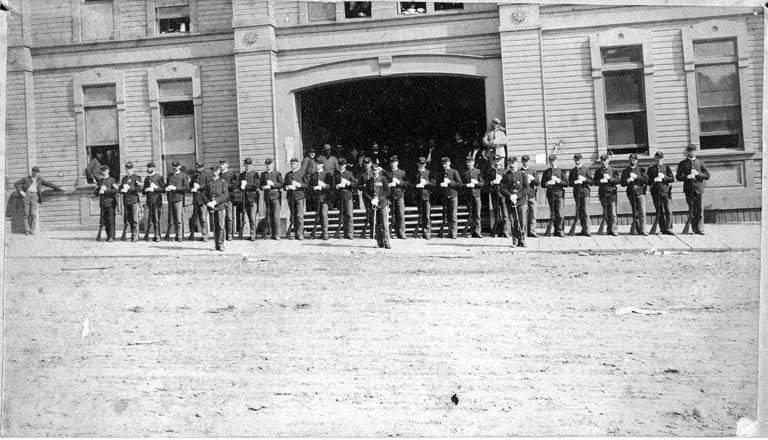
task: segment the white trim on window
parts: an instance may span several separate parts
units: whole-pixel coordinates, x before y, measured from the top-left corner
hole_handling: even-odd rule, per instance
[[[75,43],[95,41],[100,41],[98,40],[84,40],[82,30],[82,6],[85,0],[71,0],[72,18],[72,42]],[[112,34],[110,40],[117,40],[120,36],[120,0],[111,0],[113,16],[112,17],[113,21]]]

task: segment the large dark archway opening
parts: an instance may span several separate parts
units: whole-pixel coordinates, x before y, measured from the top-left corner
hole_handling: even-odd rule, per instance
[[[408,76],[364,79],[322,86],[298,92],[303,150],[320,147],[325,143],[344,146],[347,151],[353,146],[367,152],[374,142],[390,146],[389,153],[400,154],[407,143],[414,144],[419,136],[426,141],[432,137],[442,145],[450,142],[456,129],[469,140],[476,131],[483,133],[486,120],[486,111],[484,78],[428,75]]]

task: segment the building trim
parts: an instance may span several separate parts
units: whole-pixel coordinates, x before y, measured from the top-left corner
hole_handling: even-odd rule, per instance
[[[83,41],[82,34],[82,5],[85,0],[71,0],[72,33],[72,43],[78,43]],[[120,0],[111,0],[112,4],[113,27],[110,40],[117,40],[120,36],[120,13],[121,9],[120,4]]]

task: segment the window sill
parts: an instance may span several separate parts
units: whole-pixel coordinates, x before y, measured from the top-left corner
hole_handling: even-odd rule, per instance
[[[753,151],[748,151],[733,149],[708,149],[700,150],[702,149],[696,151],[696,157],[704,160],[711,159],[721,159],[743,160],[752,158],[756,153]]]

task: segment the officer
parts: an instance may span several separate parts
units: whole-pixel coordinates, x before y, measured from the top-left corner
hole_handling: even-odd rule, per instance
[[[605,155],[600,155],[600,167],[593,173],[593,182],[598,185],[598,193],[603,212],[603,217],[605,220],[607,228],[607,233],[614,236],[618,236],[617,227],[617,214],[615,208],[617,201],[617,190],[616,186],[620,181],[619,172],[608,165],[609,156]]]
[[[521,166],[520,170],[524,173],[524,182],[526,183],[523,190],[518,196],[519,198],[524,196],[527,204],[525,221],[527,236],[533,238],[538,237],[535,231],[536,225],[536,200],[537,188],[540,183],[534,170],[530,166],[530,159],[529,155],[523,155],[521,158]]]
[[[333,175],[324,170],[324,163],[322,159],[316,162],[316,168],[317,172],[312,175],[310,183],[314,191],[317,202],[317,216],[315,220],[315,225],[320,221],[321,227],[321,240],[328,240],[328,211],[331,205],[332,190],[334,177]]]
[[[399,168],[399,160],[397,155],[392,155],[389,160],[391,169],[387,176],[389,182],[392,206],[394,217],[394,229],[396,233],[396,237],[400,239],[405,239],[405,189],[409,184],[406,177],[406,172]]]
[[[110,171],[108,166],[105,165],[100,168],[101,175],[93,195],[99,196],[100,202],[101,217],[106,230],[107,242],[113,242],[115,238],[115,209],[117,205],[117,196],[119,186],[114,178],[110,177]]]
[[[146,195],[146,201],[149,213],[144,239],[145,241],[149,241],[149,237],[150,229],[154,228],[154,236],[153,241],[157,242],[160,241],[161,232],[160,227],[160,222],[162,207],[162,193],[165,188],[165,178],[159,173],[155,171],[155,162],[148,162],[146,167],[148,176],[144,179],[142,192]]]
[[[645,220],[646,216],[645,209],[645,201],[646,187],[648,180],[645,170],[638,166],[638,159],[637,154],[633,153],[629,155],[630,165],[623,170],[621,177],[621,185],[626,187],[627,196],[629,200],[632,211],[635,228],[635,233],[644,236],[648,235],[645,231]]]
[[[670,167],[664,165],[664,152],[658,151],[654,154],[655,164],[650,166],[647,170],[647,178],[651,185],[651,193],[659,228],[662,234],[669,235],[675,235],[672,231],[672,216],[670,207],[671,195],[671,185],[675,180],[675,176]]]
[[[280,240],[280,234],[279,230],[280,222],[280,214],[281,194],[280,190],[283,185],[282,175],[275,169],[275,165],[272,158],[267,158],[265,161],[266,170],[261,173],[260,182],[261,187],[264,192],[264,201],[266,209],[266,213],[267,222],[264,223],[269,227],[271,240]]]
[[[463,185],[466,190],[467,204],[469,211],[469,226],[472,238],[482,238],[481,227],[481,189],[485,184],[481,170],[475,167],[475,162],[474,157],[470,155],[465,158],[466,170],[461,174]]]
[[[573,187],[573,193],[576,210],[574,222],[580,221],[581,225],[581,231],[579,235],[590,237],[590,223],[588,207],[590,192],[589,186],[594,182],[588,167],[584,165],[583,158],[581,153],[576,153],[573,158],[575,165],[569,172],[568,181],[570,186]]]
[[[501,236],[506,237],[511,236],[513,240],[513,246],[519,245],[522,232],[521,226],[517,209],[518,197],[522,188],[519,182],[518,173],[514,165],[516,157],[514,161],[508,159],[507,162],[509,166],[507,170],[503,175],[499,187],[499,202],[506,214],[505,224],[509,224],[510,235],[505,233]]]
[[[134,242],[138,241],[138,226],[140,206],[139,193],[142,188],[142,180],[138,175],[134,173],[134,164],[130,161],[125,164],[126,175],[121,179],[119,192],[123,194],[123,212],[124,228],[121,240],[126,241],[125,228],[130,225],[131,235],[131,241]]]
[[[373,177],[367,180],[365,185],[364,196],[369,200],[372,207],[375,211],[375,237],[377,242],[377,246],[381,248],[391,249],[390,240],[388,202],[390,193],[389,180],[383,172],[381,166],[374,166],[373,171]]]
[[[192,201],[193,211],[189,221],[190,233],[188,240],[195,240],[195,232],[200,232],[204,243],[207,239],[209,234],[209,227],[208,222],[209,214],[206,205],[204,193],[209,182],[212,178],[212,171],[204,169],[204,164],[200,162],[195,162],[195,171],[190,176],[190,193],[192,193]]]
[[[363,202],[366,216],[362,231],[362,237],[364,238],[369,235],[371,239],[374,238],[374,227],[373,229],[375,211],[370,203],[370,198],[363,197]],[[373,177],[373,162],[371,158],[367,157],[363,161],[363,172],[357,176],[358,185],[363,187],[368,180]],[[367,232],[370,228],[370,233]]]
[[[352,240],[354,231],[353,218],[353,201],[354,191],[358,185],[357,179],[351,171],[347,170],[347,163],[345,158],[338,158],[338,169],[334,176],[334,187],[337,191],[339,202],[339,208],[343,224],[344,238]]]
[[[703,224],[702,226],[703,209],[702,204],[705,187],[705,181],[710,178],[710,173],[703,162],[695,157],[696,149],[695,145],[689,145],[685,150],[686,158],[678,164],[676,177],[678,181],[684,181],[683,189],[689,209],[689,215],[693,232],[700,235],[704,235]]]
[[[529,177],[527,172],[514,165],[512,170],[507,173],[502,180],[501,186],[501,190],[506,200],[507,208],[510,217],[512,221],[513,243],[520,247],[526,247],[525,238],[526,240],[528,228],[526,224],[528,204],[527,198],[528,182]]]
[[[181,172],[181,166],[179,162],[172,162],[173,172],[169,177],[168,181],[165,188],[169,204],[169,216],[171,216],[175,231],[176,236],[175,241],[181,241],[182,233],[181,229],[183,213],[182,209],[182,205],[184,201],[184,195],[189,189],[189,181],[187,175]]]
[[[427,161],[426,157],[418,157],[417,169],[413,178],[414,186],[416,193],[416,198],[419,216],[416,232],[417,235],[420,230],[424,239],[429,239],[431,232],[431,192],[435,185],[429,170],[426,169]]]
[[[224,250],[223,243],[225,238],[226,212],[228,208],[229,198],[228,189],[230,184],[221,177],[224,169],[223,162],[220,166],[212,169],[213,174],[204,190],[204,195],[203,199],[206,205],[213,217],[213,223],[215,246],[215,250],[220,251]]]
[[[290,161],[291,170],[285,174],[284,183],[287,194],[286,198],[289,205],[290,217],[290,224],[287,233],[288,239],[294,239],[291,234],[290,225],[294,227],[295,238],[298,240],[303,240],[304,232],[305,198],[305,192],[309,183],[308,179],[310,175],[301,173],[299,166],[298,159],[294,157]]]
[[[323,152],[322,156],[324,159],[324,170],[333,176],[338,169],[338,158],[334,154],[333,149],[331,145],[327,143],[323,145]]]
[[[458,196],[458,191],[462,186],[462,182],[461,177],[457,170],[451,168],[451,161],[449,157],[443,157],[441,160],[443,169],[436,180],[438,181],[443,193],[443,200],[444,220],[447,222],[449,238],[453,239],[457,239],[457,218]]]
[[[489,171],[486,178],[488,189],[491,199],[491,204],[494,214],[494,222],[491,233],[491,237],[499,237],[509,238],[508,227],[509,217],[506,203],[504,197],[501,192],[501,183],[506,172],[504,165],[505,160],[503,156],[494,156],[493,161],[493,165]]]
[[[550,210],[550,216],[554,229],[554,235],[558,237],[564,237],[563,230],[562,203],[565,196],[565,188],[568,184],[568,178],[566,172],[558,167],[558,160],[557,155],[553,154],[548,157],[549,164],[549,168],[544,171],[541,181],[541,186],[546,189],[546,196]]]
[[[228,241],[233,239],[235,230],[240,230],[242,225],[240,225],[240,218],[239,214],[242,208],[242,194],[240,190],[241,183],[239,178],[239,174],[230,168],[227,160],[220,160],[221,173],[221,177],[228,185],[228,190],[229,200],[224,208],[225,212],[225,239]]]
[[[40,168],[33,166],[29,175],[16,182],[14,186],[18,194],[22,199],[24,208],[25,222],[25,235],[33,235],[36,231],[38,220],[39,206],[42,202],[42,186],[46,186],[52,188],[56,191],[64,191],[61,187],[46,180],[40,176]]]
[[[246,158],[244,161],[245,170],[239,175],[241,191],[244,191],[244,210],[247,217],[250,229],[250,233],[248,240],[252,241],[256,240],[258,223],[258,214],[260,193],[259,192],[261,184],[260,181],[260,174],[256,169],[251,158]]]

